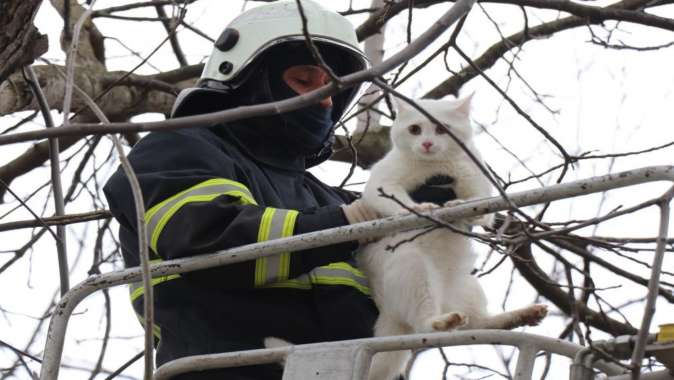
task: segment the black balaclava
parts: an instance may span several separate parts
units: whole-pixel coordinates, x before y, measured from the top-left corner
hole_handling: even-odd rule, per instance
[[[243,132],[249,141],[252,137],[261,141],[271,141],[293,155],[300,155],[310,158],[330,151],[333,137],[332,128],[341,116],[352,93],[348,91],[332,96],[333,107],[326,107],[316,104],[280,114],[255,118],[247,121],[253,130]],[[303,41],[295,44],[285,44],[277,48],[270,49],[248,75],[245,83],[232,94],[238,105],[251,105],[287,99],[298,95],[285,82],[282,77],[285,70],[295,65],[316,65],[315,61]],[[320,51],[323,58],[340,76],[354,70],[354,62],[349,62],[348,55],[338,49],[321,46]]]
[[[288,137],[290,144],[296,152],[306,155],[315,153],[321,149],[326,141],[330,136],[332,132],[332,127],[334,123],[332,119],[332,106],[324,107],[319,104],[314,104],[307,107],[284,113],[279,116],[283,123],[283,128]],[[295,91],[288,86],[282,78],[283,72],[288,68],[295,65],[311,64],[310,61],[292,59],[269,68],[269,80],[270,92],[273,100],[276,101],[290,98],[298,95]]]

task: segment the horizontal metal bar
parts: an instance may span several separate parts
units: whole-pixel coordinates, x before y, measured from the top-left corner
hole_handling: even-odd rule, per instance
[[[585,347],[567,341],[527,333],[502,330],[469,330],[446,333],[433,333],[373,338],[292,346],[270,349],[265,349],[186,357],[174,360],[159,367],[155,373],[154,380],[167,380],[175,376],[186,372],[248,365],[252,363],[271,363],[276,362],[298,350],[338,350],[350,347],[357,348],[364,352],[370,352],[365,357],[370,356],[376,352],[420,348],[442,347],[464,345],[504,345],[522,347],[528,347],[529,351],[544,351],[572,358],[579,351]],[[617,375],[625,372],[623,368],[611,363],[597,362],[595,367],[610,375]]]
[[[656,371],[648,373],[640,373],[640,380],[674,380],[674,375],[668,370],[659,370],[661,371]],[[611,376],[606,380],[631,380],[631,374],[621,374],[623,375]]]
[[[430,225],[429,221],[414,215],[400,215],[392,217],[340,227],[259,243],[251,244],[200,256],[166,261],[150,267],[151,277],[181,273],[246,261],[289,251],[295,251],[334,244],[374,236],[381,236],[401,230],[424,227]],[[80,301],[95,291],[108,287],[141,281],[141,272],[139,268],[130,268],[91,277],[72,288],[58,303],[51,320],[46,342],[40,380],[56,380],[69,316]],[[659,181],[674,181],[674,166],[655,166],[633,170],[525,191],[509,194],[510,201],[521,207],[610,190],[643,183]],[[472,200],[455,206],[434,210],[426,214],[448,221],[500,211],[508,209],[508,202],[500,197],[493,197],[477,200]]]

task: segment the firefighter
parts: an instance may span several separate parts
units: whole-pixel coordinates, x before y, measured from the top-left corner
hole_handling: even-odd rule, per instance
[[[299,110],[206,127],[150,133],[137,143],[128,156],[142,188],[151,257],[154,262],[204,254],[237,246],[339,226],[375,218],[375,214],[347,192],[325,185],[306,170],[330,157],[334,126],[355,99],[359,88],[351,88]],[[297,344],[370,337],[377,314],[366,280],[351,258],[358,242],[348,242],[161,278],[153,280],[158,365],[184,356],[264,348],[265,337],[276,337]],[[233,20],[218,38],[197,87],[183,91],[174,104],[173,117],[178,117],[281,100],[311,91],[329,82],[329,76],[315,61],[307,47],[295,0],[272,3],[251,9]],[[343,17],[308,0],[302,1],[312,39],[326,62],[338,76],[365,69],[369,63],[358,46],[353,26]],[[119,236],[126,267],[139,266],[138,242],[132,193],[129,183],[120,167],[103,188],[112,212],[120,226]],[[262,365],[187,374],[180,379],[280,379],[282,371],[278,365]],[[137,314],[142,317],[143,289],[140,283],[131,285],[131,299]]]

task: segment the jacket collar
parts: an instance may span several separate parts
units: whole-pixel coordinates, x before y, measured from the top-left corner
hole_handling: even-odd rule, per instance
[[[284,136],[279,132],[279,128],[274,129],[275,125],[271,125],[262,121],[245,120],[225,125],[220,125],[210,128],[214,133],[222,139],[235,145],[252,160],[260,164],[287,171],[300,173],[304,173],[306,168],[306,160],[304,156],[290,150],[287,147]]]

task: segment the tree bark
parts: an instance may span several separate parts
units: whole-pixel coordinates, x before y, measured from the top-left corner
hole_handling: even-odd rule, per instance
[[[0,30],[0,83],[4,82],[7,77],[20,68],[31,63],[38,57],[45,53],[48,48],[48,39],[46,35],[42,35],[33,24],[33,20],[42,0],[2,0],[0,4],[0,25],[4,26]]]
[[[633,326],[618,321],[608,316],[604,313],[597,312],[589,308],[585,303],[577,302],[575,306],[570,302],[568,294],[559,287],[555,285],[555,282],[539,267],[532,254],[530,244],[523,244],[512,254],[512,261],[515,267],[518,271],[540,294],[553,303],[562,311],[569,316],[573,315],[574,307],[576,308],[581,320],[589,325],[601,330],[614,336],[623,335],[632,335],[636,334],[638,330]]]

